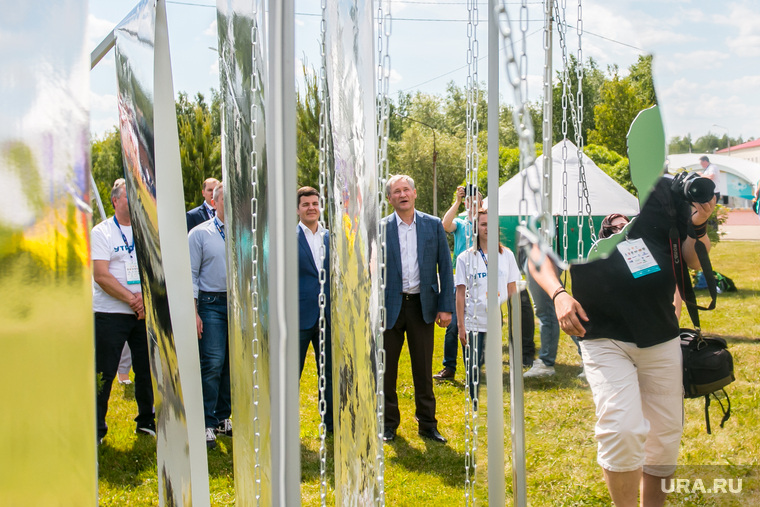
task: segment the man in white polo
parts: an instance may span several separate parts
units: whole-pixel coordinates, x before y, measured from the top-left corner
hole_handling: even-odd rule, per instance
[[[114,216],[95,226],[91,234],[91,246],[93,265],[93,301],[96,353],[96,371],[102,375],[103,384],[97,394],[97,434],[99,443],[109,430],[105,421],[112,384],[116,374],[125,342],[130,346],[135,377],[135,397],[138,407],[138,414],[136,418],[136,433],[155,436],[155,425],[153,409],[153,389],[150,368],[144,308],[125,183],[124,178],[115,180],[111,193]]]

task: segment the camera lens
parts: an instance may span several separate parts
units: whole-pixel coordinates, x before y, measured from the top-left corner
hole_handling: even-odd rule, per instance
[[[686,182],[683,189],[686,197],[690,202],[701,203],[706,203],[710,201],[714,195],[715,189],[715,185],[713,181],[707,178],[701,177],[696,177]]]

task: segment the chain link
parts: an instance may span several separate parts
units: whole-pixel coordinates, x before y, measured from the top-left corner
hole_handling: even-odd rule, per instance
[[[261,401],[260,378],[261,343],[258,336],[260,319],[258,286],[259,280],[258,219],[259,172],[257,147],[258,103],[261,93],[259,85],[259,62],[257,56],[259,49],[259,41],[257,0],[253,0],[251,37],[252,51],[251,99],[251,135],[252,149],[250,157],[251,161],[251,181],[252,187],[251,210],[251,227],[252,241],[251,254],[252,264],[251,295],[252,307],[251,311],[252,321],[252,344],[253,366],[252,370],[253,394],[253,435],[254,457],[254,495],[256,506],[260,506],[262,493],[261,421],[259,409]]]
[[[465,233],[465,251],[469,252],[477,243],[477,209],[479,204],[477,188],[478,184],[479,153],[477,144],[479,131],[478,112],[479,94],[478,59],[479,43],[477,37],[479,17],[477,0],[467,0],[468,13],[467,34],[468,41],[467,60],[466,99],[466,154],[465,180],[467,184],[466,202],[469,202],[467,227]],[[471,384],[476,388],[478,379],[474,372],[472,361],[472,353],[477,351],[477,344],[473,345],[470,335],[473,324],[470,316],[465,316],[464,326],[467,338],[464,355],[465,375],[465,419],[465,505],[475,505],[475,486],[477,466],[476,454],[477,450],[477,396],[471,397],[469,388]],[[471,265],[471,255],[465,255],[468,282],[465,288],[465,307],[470,306],[472,298],[473,282],[476,278]]]
[[[391,69],[390,64],[389,43],[391,32],[391,20],[390,1],[385,3],[379,0],[377,10],[377,84],[376,115],[378,123],[377,135],[378,139],[377,166],[378,188],[377,199],[381,217],[385,217],[388,210],[384,190],[389,174],[388,144],[390,124],[389,78]],[[386,328],[386,316],[385,299],[387,262],[386,220],[379,219],[378,223],[379,259],[379,324],[376,339],[376,359],[377,436],[377,453],[376,458],[378,489],[375,503],[379,506],[385,506],[384,469],[384,408],[385,402],[383,389],[385,369],[384,333]]]
[[[327,487],[326,465],[327,461],[326,430],[325,418],[326,412],[326,331],[326,298],[325,291],[331,288],[326,286],[325,252],[325,205],[327,170],[327,126],[326,39],[326,0],[321,0],[321,12],[322,16],[320,25],[321,39],[321,61],[319,79],[319,99],[320,103],[319,122],[319,215],[320,243],[319,256],[320,260],[319,271],[319,282],[320,286],[318,302],[319,306],[319,378],[318,382],[319,396],[318,406],[320,417],[319,431],[320,445],[319,453],[320,471],[320,498],[322,507],[326,505]]]
[[[562,86],[562,97],[561,101],[562,113],[562,120],[561,127],[563,143],[562,148],[562,161],[563,165],[562,180],[562,244],[563,254],[562,259],[566,263],[568,259],[568,210],[567,191],[568,185],[567,162],[568,156],[567,143],[568,123],[567,119],[568,103],[568,92],[570,89],[566,37],[567,28],[566,17],[566,0],[562,0],[562,10],[561,14],[559,3],[555,0],[554,4],[557,29],[559,35],[563,67],[561,74]]]

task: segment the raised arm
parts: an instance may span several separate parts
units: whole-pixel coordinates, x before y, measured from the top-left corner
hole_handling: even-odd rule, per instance
[[[461,186],[458,186],[455,195],[455,201],[445,214],[442,220],[444,230],[448,233],[454,232],[457,227],[454,221],[457,215],[465,194],[465,187]]]

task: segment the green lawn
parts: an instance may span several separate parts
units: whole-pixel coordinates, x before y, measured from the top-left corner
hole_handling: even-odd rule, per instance
[[[735,280],[739,292],[720,295],[716,311],[701,313],[704,332],[727,337],[735,362],[736,381],[727,388],[732,402],[732,417],[721,430],[717,410],[711,408],[713,435],[705,434],[703,400],[685,400],[686,421],[679,463],[691,467],[718,465],[709,472],[731,478],[743,477],[743,493],[722,495],[677,494],[670,498],[670,505],[760,505],[758,462],[760,455],[758,420],[760,404],[760,296],[760,242],[721,242],[710,252],[714,268]],[[563,334],[557,361],[557,375],[549,379],[527,379],[525,387],[528,494],[529,505],[611,505],[596,459],[596,445],[593,437],[594,405],[586,383],[577,378],[580,361],[573,342]],[[437,410],[440,431],[450,440],[446,446],[427,443],[417,436],[414,418],[413,390],[407,352],[403,352],[399,388],[402,422],[395,443],[385,446],[387,506],[452,505],[464,504],[464,394],[461,369],[457,381],[436,384]],[[155,444],[150,437],[137,437],[132,433],[135,408],[132,388],[115,385],[108,420],[110,432],[99,451],[99,489],[101,505],[156,505],[157,499]],[[312,355],[305,366],[301,395],[302,416],[301,453],[303,505],[319,505],[319,474],[315,368]],[[232,439],[220,437],[218,449],[209,452],[211,505],[234,505]],[[487,495],[486,473],[485,410],[482,409],[477,478],[478,504],[486,504]],[[512,481],[509,426],[505,427],[507,502],[511,505]],[[439,330],[434,368],[441,363],[443,330]],[[505,421],[509,422],[509,392],[505,389],[503,408]],[[686,311],[681,325],[690,326]],[[330,495],[334,486],[331,472],[329,484]],[[700,291],[701,301],[706,300],[706,291]],[[697,469],[697,473],[708,474],[708,469]],[[505,373],[509,359],[504,355]],[[331,452],[327,464],[333,466]]]

